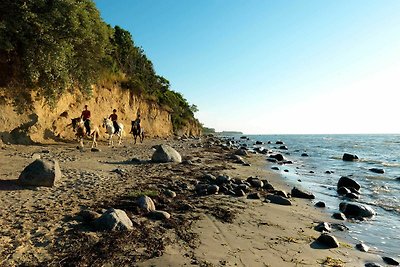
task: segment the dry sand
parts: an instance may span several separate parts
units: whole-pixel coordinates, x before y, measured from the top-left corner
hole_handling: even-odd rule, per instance
[[[357,251],[342,238],[339,249],[312,249],[313,240],[320,235],[312,227],[319,221],[335,221],[314,206],[312,202],[300,199],[292,199],[293,206],[282,206],[257,200],[222,195],[196,196],[193,189],[196,183],[205,173],[224,174],[243,179],[253,175],[268,179],[276,188],[290,191],[290,187],[283,182],[280,176],[266,169],[267,163],[262,155],[252,155],[245,158],[251,163],[250,167],[233,163],[227,156],[232,152],[216,148],[199,148],[199,140],[147,140],[142,144],[133,145],[132,141],[125,140],[124,145],[111,148],[100,142],[100,152],[82,151],[78,150],[75,143],[65,143],[34,146],[6,145],[0,151],[0,205],[2,209],[0,217],[0,266],[36,265],[65,266],[182,266],[186,265],[213,266],[364,266],[365,261],[379,261],[377,256]],[[83,208],[100,212],[110,206],[126,210],[136,229],[130,233],[110,233],[96,232],[80,220],[78,214]],[[62,179],[54,188],[19,187],[15,182],[22,170],[38,156],[45,159],[58,159],[62,172]],[[171,220],[166,222],[153,221],[147,218],[133,204],[138,192],[156,192],[156,206],[171,213]],[[153,153],[152,146],[161,143],[169,143],[186,159],[190,159],[194,164],[155,164],[147,162]],[[174,189],[178,195],[173,199],[167,199],[160,193],[163,188]],[[132,163],[132,157],[142,160],[141,164]],[[112,171],[120,168],[120,173]]]

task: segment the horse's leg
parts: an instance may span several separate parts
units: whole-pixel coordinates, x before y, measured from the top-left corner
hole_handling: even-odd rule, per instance
[[[120,146],[122,142],[122,133],[121,131],[118,135],[119,138],[118,143]]]
[[[113,145],[113,141],[112,140],[113,134],[110,134],[109,139],[109,146],[112,146]]]

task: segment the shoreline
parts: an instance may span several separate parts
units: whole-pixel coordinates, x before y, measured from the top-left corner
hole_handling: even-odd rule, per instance
[[[177,266],[193,264],[203,266],[330,266],[329,261],[344,264],[339,266],[359,266],[369,262],[383,262],[376,255],[358,251],[351,247],[339,236],[341,246],[336,249],[315,249],[310,246],[320,233],[314,230],[315,223],[321,221],[334,222],[323,211],[313,206],[310,201],[292,198],[293,206],[283,206],[243,197],[226,196],[222,194],[202,196],[193,195],[194,186],[205,173],[223,174],[245,180],[250,176],[265,178],[277,189],[289,192],[290,188],[281,175],[267,169],[265,157],[258,155],[251,155],[243,158],[252,166],[246,166],[235,163],[228,157],[235,150],[224,150],[214,145],[208,148],[199,145],[207,146],[207,142],[194,140],[148,140],[143,144],[134,146],[129,143],[122,147],[110,148],[101,146],[101,151],[96,153],[88,151],[80,152],[70,145],[8,146],[0,151],[1,166],[6,166],[1,172],[2,187],[0,191],[2,206],[7,207],[0,218],[0,223],[3,227],[2,238],[3,264],[10,266],[26,263],[32,264],[45,262],[51,265],[58,256],[54,256],[55,239],[62,233],[67,235],[64,245],[68,245],[68,233],[73,229],[78,229],[94,244],[107,236],[84,227],[75,217],[84,207],[100,210],[110,204],[122,205],[121,199],[113,201],[126,195],[134,189],[160,191],[168,187],[177,189],[184,182],[189,189],[181,189],[176,199],[159,198],[156,204],[168,210],[175,223],[191,222],[184,230],[176,226],[172,226],[172,233],[165,224],[150,220],[133,209],[127,214],[140,226],[146,225],[150,239],[154,242],[165,242],[164,246],[157,257],[138,252],[138,260],[134,265],[145,266]],[[6,187],[5,181],[15,179],[36,153],[44,157],[53,157],[58,159],[63,172],[63,180],[60,187],[28,189],[16,186]],[[187,160],[191,160],[192,164],[133,164],[128,161],[133,158],[138,158],[143,161],[149,159],[152,153],[151,146],[160,143],[170,143]],[[191,207],[189,212],[183,212],[175,207],[175,203],[182,203]],[[119,168],[123,169],[127,175],[120,175],[111,172]],[[233,216],[231,222],[223,222],[228,216]],[[150,231],[161,230],[165,236]],[[188,237],[179,236],[179,231],[183,231]],[[145,247],[152,244],[139,244]]]

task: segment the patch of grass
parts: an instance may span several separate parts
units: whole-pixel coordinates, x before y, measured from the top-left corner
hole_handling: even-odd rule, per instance
[[[339,259],[335,259],[329,256],[325,258],[327,259],[316,261],[323,266],[332,267],[343,267],[345,262],[343,260]]]
[[[158,196],[158,191],[154,190],[135,190],[128,192],[127,196],[130,197],[135,198],[146,195],[146,196],[150,197],[154,197]]]

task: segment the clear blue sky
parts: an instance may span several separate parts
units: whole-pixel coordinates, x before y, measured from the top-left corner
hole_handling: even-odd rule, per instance
[[[143,47],[148,57],[154,64],[156,72],[170,80],[173,89],[182,93],[191,104],[196,104],[200,111],[195,115],[206,126],[222,130],[238,130],[249,133],[400,133],[400,0],[338,0],[332,1],[310,0],[198,0],[94,0],[104,20],[113,26],[118,25],[131,32],[136,45]]]

